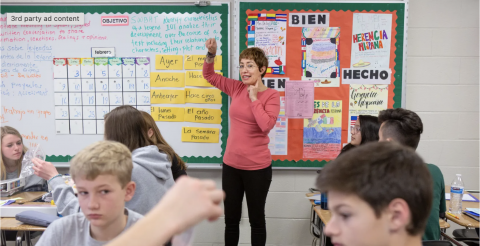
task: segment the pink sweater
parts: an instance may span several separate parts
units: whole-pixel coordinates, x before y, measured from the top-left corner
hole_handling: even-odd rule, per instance
[[[268,133],[275,126],[280,109],[280,101],[279,94],[276,90],[268,89],[262,92],[258,92],[257,96],[258,100],[252,102],[248,95],[247,86],[240,81],[224,77],[214,72],[214,63],[210,63],[204,62],[203,71],[204,78],[211,84],[230,96],[232,100],[229,111],[231,129],[230,130],[223,162],[235,168],[245,170],[257,170],[265,168],[271,165],[271,155],[268,147],[269,141]]]

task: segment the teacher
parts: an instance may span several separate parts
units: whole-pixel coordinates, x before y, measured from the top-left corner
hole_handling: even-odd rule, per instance
[[[203,76],[208,82],[228,95],[232,98],[229,114],[231,127],[223,160],[222,181],[222,187],[226,195],[224,203],[225,213],[225,246],[238,245],[239,237],[239,224],[241,217],[242,204],[244,193],[246,197],[251,230],[251,245],[256,246],[264,246],[266,241],[265,203],[272,178],[271,154],[268,147],[269,141],[268,133],[275,125],[280,109],[280,102],[279,93],[275,90],[268,88],[261,82],[269,62],[261,48],[248,48],[241,52],[239,70],[242,81],[227,78],[215,73],[214,68],[214,60],[217,48],[216,40],[212,38],[206,41],[206,47],[208,51],[203,68]]]

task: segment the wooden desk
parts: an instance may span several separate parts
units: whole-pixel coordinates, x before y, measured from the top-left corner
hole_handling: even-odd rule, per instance
[[[19,221],[14,218],[10,218],[4,217],[6,218],[0,218],[1,242],[2,246],[6,244],[3,231],[18,231],[17,236],[17,240],[16,245],[20,245],[22,236],[25,235],[25,239],[27,246],[32,245],[30,237],[30,231],[40,231],[42,232],[46,230],[46,227],[30,225],[24,223]],[[50,205],[50,203],[40,202],[27,202],[21,205],[16,203],[6,206],[22,206],[26,205],[53,206],[55,207],[55,205]],[[38,193],[36,192],[24,192],[27,193]],[[14,197],[19,197],[17,196],[11,196]]]
[[[28,202],[32,202],[41,198],[47,192],[43,192],[42,191],[38,192],[21,192],[13,195],[9,197],[1,197],[0,200],[6,200],[20,197],[22,199],[20,199],[16,201]]]
[[[480,222],[466,215],[462,214],[457,217],[459,217],[458,219],[446,213],[446,218],[459,225],[469,228],[479,228],[480,226]],[[467,208],[479,208],[480,203],[478,202],[470,202],[462,201],[462,210],[464,210]],[[449,205],[450,201],[446,199],[446,203],[447,213],[449,209]],[[472,195],[478,199],[480,194],[476,193],[471,193],[471,195]],[[450,189],[450,187],[448,187],[448,192]],[[447,188],[446,186],[446,190],[447,192]]]

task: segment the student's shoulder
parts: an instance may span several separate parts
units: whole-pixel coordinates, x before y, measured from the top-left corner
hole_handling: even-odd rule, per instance
[[[68,230],[76,228],[80,228],[88,225],[88,221],[87,220],[82,212],[78,212],[80,213],[69,214],[71,215],[66,216],[54,221],[53,223],[48,226],[48,228],[53,228],[59,230]]]
[[[139,220],[144,217],[144,216],[134,211],[127,208],[125,208],[128,214],[127,224],[129,224],[126,226],[131,226],[131,225]]]
[[[443,174],[439,167],[433,164],[427,163],[427,167],[431,175],[434,180],[441,180],[443,183]]]

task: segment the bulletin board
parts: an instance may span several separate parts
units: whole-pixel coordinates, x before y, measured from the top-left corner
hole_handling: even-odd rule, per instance
[[[274,167],[297,168],[313,168],[322,167],[337,156],[343,146],[349,142],[350,129],[360,114],[378,115],[379,110],[390,108],[397,108],[402,106],[405,77],[407,2],[401,2],[302,2],[265,2],[239,1],[239,41],[238,54],[248,47],[261,47],[269,59],[269,68],[263,82],[268,87],[279,90],[281,98],[281,111],[275,127],[270,133],[270,147]],[[281,114],[284,110],[285,84],[290,80],[303,80],[314,81],[314,103],[315,113],[312,118],[306,119],[289,118]],[[348,80],[343,78],[343,69],[363,68],[372,69],[372,78],[365,74],[371,81],[354,82],[347,85]],[[375,81],[378,70],[390,71],[389,83]],[[345,78],[352,79],[351,74]]]
[[[2,27],[1,47],[2,71],[1,124],[15,127],[21,134],[28,149],[40,145],[47,156],[47,162],[68,162],[81,149],[92,143],[103,139],[103,115],[120,105],[131,105],[152,114],[164,138],[188,164],[205,163],[222,163],[228,132],[228,96],[204,83],[202,76],[203,60],[206,54],[205,41],[209,38],[216,38],[219,46],[215,71],[229,77],[229,4],[215,4],[208,6],[195,6],[192,1],[192,5],[178,4],[108,4],[78,5],[74,4],[58,5],[43,4],[21,5],[2,5],[0,23]],[[85,25],[25,25],[7,26],[5,13],[84,13]],[[93,47],[114,48],[116,57],[92,59]],[[103,18],[111,17],[128,18],[127,25],[103,25]],[[187,130],[205,129],[200,134],[203,138],[181,138]],[[211,140],[205,140],[202,134],[209,135]],[[209,99],[201,101],[202,95]]]

